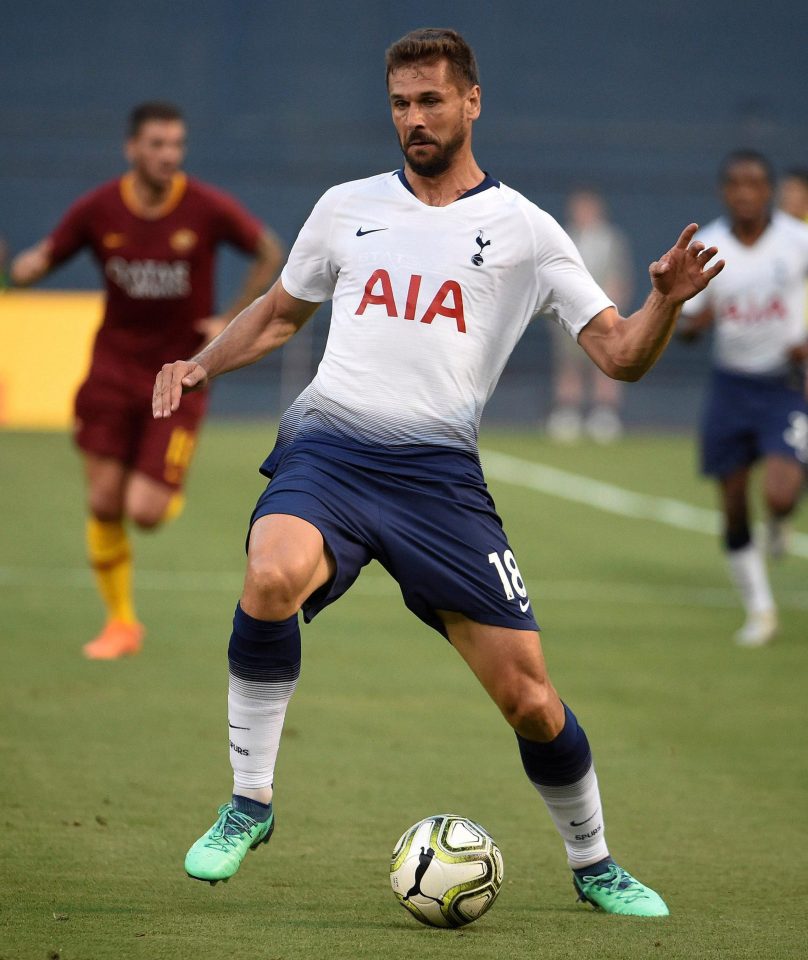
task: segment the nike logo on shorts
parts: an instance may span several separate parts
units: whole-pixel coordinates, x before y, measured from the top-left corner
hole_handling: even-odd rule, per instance
[[[531,601],[527,600],[523,603],[521,600],[519,603],[520,610],[523,612],[527,611],[530,605],[530,602]]]

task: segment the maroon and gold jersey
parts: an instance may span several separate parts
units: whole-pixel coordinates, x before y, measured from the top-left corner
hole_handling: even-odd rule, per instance
[[[90,378],[140,384],[150,394],[155,374],[163,363],[193,356],[203,340],[195,326],[196,322],[214,313],[213,287],[216,246],[226,242],[248,253],[256,253],[263,227],[231,196],[200,182],[177,173],[167,199],[157,214],[146,217],[136,197],[131,173],[99,187],[77,200],[50,236],[52,265],[60,264],[85,246],[90,248],[103,273],[106,287],[105,315],[95,341]]]

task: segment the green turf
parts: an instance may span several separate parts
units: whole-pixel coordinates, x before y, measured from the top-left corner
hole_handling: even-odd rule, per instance
[[[289,712],[278,768],[276,834],[228,885],[208,886],[183,876],[185,849],[212,821],[230,786],[225,719],[225,646],[242,572],[244,523],[261,483],[254,466],[273,437],[269,426],[209,426],[191,479],[187,512],[171,529],[135,539],[139,611],[149,630],[143,655],[122,663],[86,663],[78,651],[99,624],[99,609],[85,569],[79,465],[64,435],[0,433],[1,838],[0,960],[276,958],[474,958],[794,958],[806,956],[806,740],[808,659],[808,560],[793,556],[772,571],[784,623],[778,642],[766,650],[738,650],[729,639],[740,621],[714,537],[620,517],[510,485],[491,483],[540,621],[551,674],[590,734],[604,795],[610,845],[619,862],[666,896],[673,916],[657,922],[607,918],[575,903],[560,844],[534,791],[523,777],[512,735],[450,647],[409,615],[380,567],[370,567],[350,594],[304,630],[304,673]],[[397,838],[413,821],[445,810],[483,822],[503,849],[506,881],[498,902],[481,921],[459,932],[423,929],[398,906],[388,886],[387,861]],[[713,489],[695,477],[690,440],[631,438],[613,448],[556,448],[531,435],[487,432],[484,446],[645,492],[712,507]]]

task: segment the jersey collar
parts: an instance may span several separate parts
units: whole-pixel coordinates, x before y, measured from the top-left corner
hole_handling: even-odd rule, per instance
[[[499,188],[501,184],[489,174],[484,171],[484,179],[475,187],[467,191],[455,200],[453,203],[457,202],[475,195],[491,188]],[[394,172],[395,174],[406,189],[415,196],[415,193],[408,181],[403,167]]]
[[[134,182],[135,175],[132,171],[122,176],[119,183],[120,194],[124,204],[130,212],[139,217],[146,219],[155,220],[166,216],[176,208],[184,196],[187,185],[187,178],[185,174],[180,172],[175,174],[166,198],[160,206],[146,211],[138,199],[135,191]]]

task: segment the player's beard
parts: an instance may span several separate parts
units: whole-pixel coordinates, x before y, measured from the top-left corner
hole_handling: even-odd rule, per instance
[[[150,164],[142,161],[134,165],[135,172],[141,182],[148,190],[157,195],[167,193],[173,185],[175,176],[179,171],[179,167],[173,164]]]
[[[454,158],[466,141],[465,131],[460,130],[441,147],[433,139],[425,140],[416,135],[412,139],[433,144],[436,148],[427,159],[422,160],[414,159],[409,152],[411,144],[400,144],[402,151],[409,166],[419,176],[430,178],[439,176],[446,172],[451,166]]]

